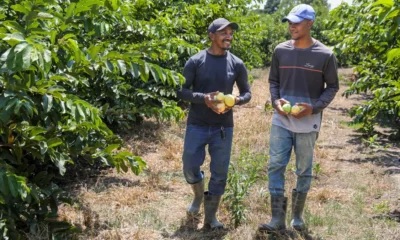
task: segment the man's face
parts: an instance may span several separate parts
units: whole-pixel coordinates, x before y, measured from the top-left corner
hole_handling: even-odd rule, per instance
[[[289,33],[290,33],[293,40],[297,40],[301,38],[310,34],[311,27],[313,23],[313,21],[309,20],[303,20],[302,22],[296,23],[289,21],[288,22],[288,27]]]
[[[214,33],[210,33],[209,35],[211,40],[214,45],[224,50],[229,50],[231,47],[231,43],[233,39],[233,31],[231,27],[232,26],[227,26],[227,27],[221,30]]]

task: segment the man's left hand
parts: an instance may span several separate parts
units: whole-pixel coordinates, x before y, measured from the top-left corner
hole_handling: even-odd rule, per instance
[[[311,105],[306,103],[297,103],[295,104],[304,108],[296,114],[291,114],[294,118],[299,119],[301,118],[312,114],[313,109]]]

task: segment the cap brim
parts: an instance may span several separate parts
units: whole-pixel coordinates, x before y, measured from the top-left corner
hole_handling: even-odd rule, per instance
[[[304,18],[299,17],[295,15],[289,15],[281,20],[283,21],[281,22],[285,22],[289,21],[294,23],[298,23],[304,20]]]
[[[229,23],[228,23],[222,26],[215,31],[219,31],[224,29],[228,26],[230,26],[233,28],[231,29],[238,30],[239,28],[239,27],[237,23],[231,22]]]

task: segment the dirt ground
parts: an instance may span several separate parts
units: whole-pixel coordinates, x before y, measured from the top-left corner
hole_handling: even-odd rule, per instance
[[[227,225],[226,230],[215,232],[202,231],[202,218],[199,222],[188,224],[184,211],[191,200],[191,190],[184,180],[181,161],[185,122],[161,124],[154,121],[147,121],[139,129],[135,129],[124,135],[128,148],[134,153],[143,157],[149,166],[138,177],[131,173],[123,174],[108,170],[99,175],[70,186],[71,191],[78,202],[72,206],[63,206],[59,209],[64,219],[73,223],[83,230],[83,234],[78,235],[78,239],[141,239],[145,240],[158,239],[233,239],[237,240],[262,239],[400,239],[400,144],[386,141],[387,129],[378,129],[380,133],[377,139],[368,144],[361,140],[362,135],[348,123],[352,120],[347,114],[351,107],[362,103],[365,97],[359,95],[346,98],[341,94],[347,87],[352,73],[351,69],[340,69],[341,89],[332,103],[324,112],[323,123],[316,146],[312,188],[309,193],[304,216],[310,232],[302,236],[290,231],[284,236],[259,236],[256,231],[258,224],[268,222],[271,217],[269,207],[267,181],[258,181],[248,192],[245,201],[247,221],[235,229],[231,223],[227,203],[223,203],[218,215],[220,220]],[[249,104],[234,108],[235,130],[232,161],[236,160],[243,149],[251,152],[268,154],[269,134],[272,111],[264,105],[269,101],[268,80],[268,70],[253,70],[255,79],[252,85],[252,99]],[[286,192],[290,193],[296,182],[294,159],[288,165],[286,176]],[[264,170],[258,174],[266,174],[268,159],[263,160]],[[208,178],[208,156],[204,169]]]

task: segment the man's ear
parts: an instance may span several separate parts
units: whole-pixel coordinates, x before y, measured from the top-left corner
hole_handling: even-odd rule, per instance
[[[313,25],[314,21],[310,20],[309,19],[308,25],[310,29]]]
[[[209,34],[208,32],[209,39],[212,40],[214,39],[215,35],[214,33],[210,32]]]

